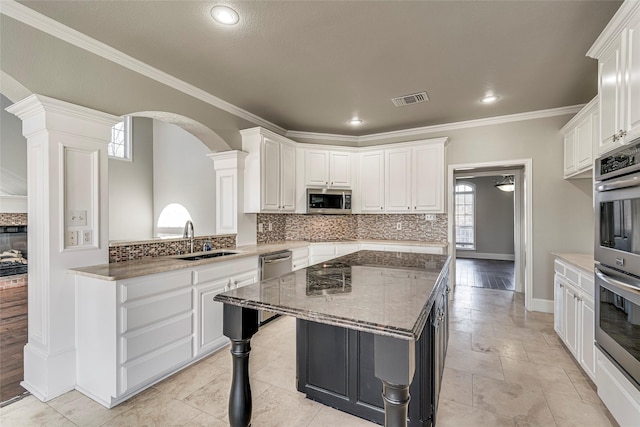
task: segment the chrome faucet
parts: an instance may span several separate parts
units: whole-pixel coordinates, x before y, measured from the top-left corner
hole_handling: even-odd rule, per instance
[[[194,249],[194,239],[195,237],[194,232],[194,228],[193,224],[191,220],[188,220],[185,224],[183,236],[183,238],[189,238],[190,240],[190,253],[193,253]]]

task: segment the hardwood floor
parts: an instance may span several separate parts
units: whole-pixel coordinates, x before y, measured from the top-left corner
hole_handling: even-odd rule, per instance
[[[19,385],[23,378],[23,349],[28,339],[27,322],[27,309],[28,305],[27,292],[27,286],[0,289],[0,403],[22,394],[27,391]]]
[[[509,261],[456,258],[456,285],[463,286],[515,291],[514,270],[514,261]]]

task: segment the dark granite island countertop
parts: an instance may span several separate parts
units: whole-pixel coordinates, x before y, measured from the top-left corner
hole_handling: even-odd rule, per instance
[[[214,299],[224,303],[260,310],[266,310],[307,320],[408,340],[415,340],[419,338],[433,303],[433,290],[440,276],[448,271],[449,256],[443,255],[371,251],[361,251],[321,263],[272,279],[217,295]]]
[[[450,260],[448,256],[427,254],[368,251],[360,251],[272,279],[216,295],[213,300],[224,303],[224,335],[230,338],[233,363],[233,376],[229,406],[230,426],[250,426],[252,405],[248,373],[248,364],[251,337],[258,331],[257,310],[266,310],[310,321],[373,334],[375,338],[374,352],[375,364],[375,376],[382,381],[386,426],[406,426],[410,386],[415,370],[416,343],[420,338],[435,301],[437,291],[441,293],[446,286]]]

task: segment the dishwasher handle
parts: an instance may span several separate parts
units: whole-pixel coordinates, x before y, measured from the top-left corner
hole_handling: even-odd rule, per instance
[[[290,256],[280,258],[272,259],[266,259],[263,261],[266,265],[267,264],[282,262],[288,260],[292,258],[292,255],[288,255]]]

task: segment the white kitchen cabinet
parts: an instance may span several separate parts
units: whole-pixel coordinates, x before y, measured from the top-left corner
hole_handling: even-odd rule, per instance
[[[292,249],[292,271],[296,271],[306,267],[309,265],[309,247],[302,247],[300,248],[296,248]]]
[[[598,59],[598,92],[600,99],[600,130],[597,147],[597,154],[602,155],[621,145],[627,144],[640,136],[640,6],[635,2],[625,2],[611,21],[616,21],[616,25],[609,25],[596,41],[589,51],[588,56]]]
[[[576,267],[557,258],[554,264],[555,273],[554,280],[554,329],[576,360],[590,377],[595,381],[596,360],[595,345],[594,286],[593,273]]]
[[[375,151],[368,151],[360,153],[360,188],[359,188],[361,204],[361,212],[366,213],[380,213],[384,212],[385,202],[385,155],[383,150],[377,150]]]
[[[295,143],[279,135],[262,128],[253,128],[241,131],[242,137],[243,151],[248,153],[245,163],[244,180],[245,187],[244,196],[244,213],[272,212],[294,212],[296,199],[296,154]]]
[[[338,151],[326,149],[309,149],[304,151],[305,179],[305,187],[330,187],[351,188],[351,153],[347,151]]]
[[[395,213],[411,213],[444,212],[444,179],[445,147],[446,139],[435,142],[422,141],[414,143],[404,148],[385,150],[385,204],[386,212]]]
[[[564,152],[564,175],[565,179],[572,178],[591,178],[593,166],[593,154],[597,139],[599,125],[598,118],[598,96],[591,101],[566,124],[560,131],[563,136]]]

